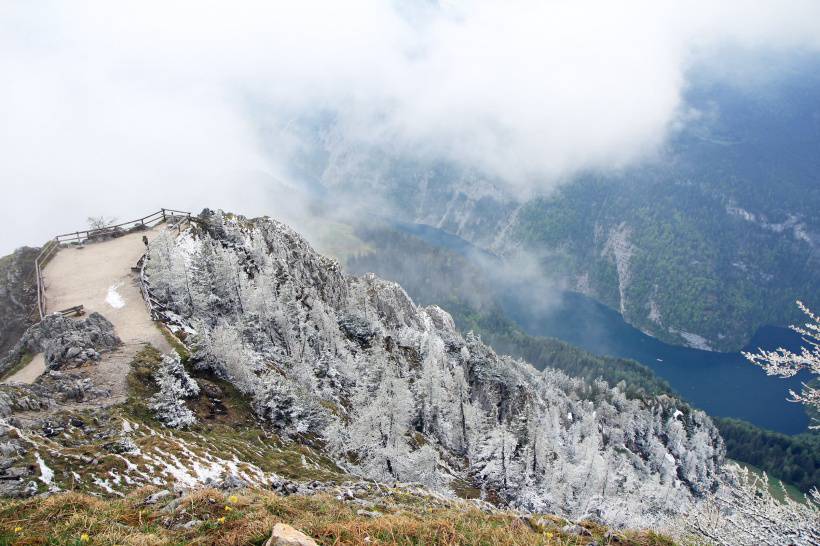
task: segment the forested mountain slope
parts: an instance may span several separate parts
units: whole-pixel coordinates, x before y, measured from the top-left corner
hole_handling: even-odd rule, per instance
[[[250,400],[255,411],[285,436],[312,435],[323,439],[325,449],[354,472],[376,480],[415,481],[443,491],[467,487],[517,507],[579,515],[593,510],[610,522],[662,522],[718,486],[724,447],[707,416],[665,396],[635,400],[601,382],[586,383],[550,369],[539,372],[525,362],[497,355],[475,335],[460,335],[448,314],[437,307],[417,308],[399,286],[372,276],[346,277],[336,262],[316,254],[300,236],[282,224],[268,219],[249,220],[216,212],[203,214],[199,228],[175,240],[153,242],[147,269],[154,294],[187,329],[196,332],[193,359],[195,369],[205,369],[230,382]]]

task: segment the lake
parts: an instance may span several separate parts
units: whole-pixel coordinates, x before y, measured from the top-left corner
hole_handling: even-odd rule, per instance
[[[808,418],[802,405],[786,401],[789,389],[800,391],[801,382],[810,379],[808,372],[788,379],[767,376],[762,370],[748,362],[740,353],[718,353],[670,345],[649,336],[626,323],[619,313],[579,293],[550,290],[549,305],[532,305],[539,295],[532,292],[537,284],[525,283],[500,283],[497,295],[505,313],[530,335],[558,338],[597,354],[637,360],[646,365],[667,381],[683,398],[712,415],[741,418],[763,428],[790,434],[804,432],[808,425]],[[486,260],[487,255],[460,238],[429,226],[403,224],[399,227],[434,245],[444,247],[476,260]],[[748,345],[747,349],[784,347],[797,351],[802,339],[788,328],[766,326],[760,328]]]

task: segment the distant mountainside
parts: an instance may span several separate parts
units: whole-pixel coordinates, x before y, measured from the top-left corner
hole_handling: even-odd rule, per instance
[[[525,251],[540,257],[544,274],[621,312],[628,322],[664,341],[700,348],[727,351],[738,350],[762,324],[784,325],[797,318],[793,303],[798,297],[820,307],[820,133],[820,63],[813,59],[785,70],[776,81],[747,87],[730,86],[718,77],[703,75],[688,89],[687,104],[696,112],[671,138],[663,152],[646,163],[611,174],[588,173],[577,177],[548,194],[520,200],[505,184],[451,165],[414,162],[379,150],[346,147],[345,141],[324,139],[327,163],[319,175],[324,186],[360,195],[380,195],[395,207],[391,214],[403,220],[433,225],[501,254]]]

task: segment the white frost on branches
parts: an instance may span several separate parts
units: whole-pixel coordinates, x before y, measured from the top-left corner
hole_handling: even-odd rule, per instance
[[[776,499],[770,492],[770,483],[766,475],[758,476],[746,469],[733,464],[726,467],[726,476],[718,490],[705,501],[692,506],[671,531],[684,539],[694,536],[708,539],[711,543],[722,546],[757,546],[761,545],[776,546],[787,544],[798,546],[820,546],[820,493],[815,489],[801,503],[791,499],[779,481],[775,485],[783,496],[783,500]]]
[[[807,345],[802,347],[798,354],[781,347],[773,351],[758,349],[758,353],[743,352],[744,356],[753,363],[763,368],[768,376],[791,377],[804,370],[820,378],[820,318],[801,302],[797,301],[797,305],[810,320],[802,326],[789,326],[792,330],[800,334]],[[800,394],[790,389],[791,401],[801,403],[820,411],[820,390],[803,382],[803,388]],[[820,422],[809,428],[820,429]]]
[[[154,411],[157,419],[169,428],[179,428],[189,426],[197,422],[193,413],[185,404],[184,400],[198,395],[200,391],[199,385],[186,372],[178,356],[163,355],[162,362],[154,375],[154,379],[159,387],[159,391],[149,399],[149,408]]]

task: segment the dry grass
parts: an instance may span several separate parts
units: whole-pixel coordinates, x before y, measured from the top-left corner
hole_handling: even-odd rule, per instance
[[[263,490],[244,490],[230,494],[207,488],[196,490],[180,498],[169,496],[148,507],[143,500],[157,488],[144,487],[119,500],[104,500],[84,494],[68,492],[34,499],[0,501],[0,544],[33,545],[56,544],[211,545],[262,545],[276,522],[288,523],[308,534],[321,545],[478,545],[519,546],[530,545],[581,546],[595,541],[599,544],[647,546],[673,545],[670,540],[652,533],[629,533],[606,537],[606,528],[592,524],[585,524],[593,536],[566,535],[560,531],[561,518],[523,518],[511,512],[488,513],[465,501],[448,501],[416,496],[414,502],[406,503],[407,492],[388,490],[369,499],[368,512],[379,512],[380,517],[357,512],[364,506],[355,502],[343,502],[328,494],[283,497]],[[187,530],[180,526],[191,521],[197,522]]]

